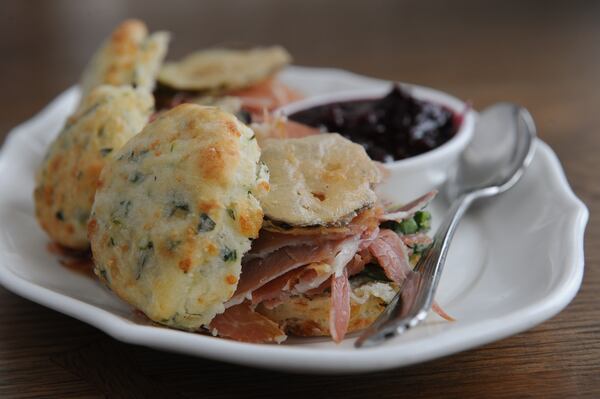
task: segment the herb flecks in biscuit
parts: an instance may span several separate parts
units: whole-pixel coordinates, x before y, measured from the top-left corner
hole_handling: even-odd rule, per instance
[[[224,304],[234,293],[241,271],[241,258],[250,247],[250,240],[257,237],[262,224],[263,212],[254,194],[261,190],[267,176],[260,173],[260,150],[250,129],[230,114],[213,107],[183,104],[161,115],[116,153],[102,174],[103,185],[97,193],[90,224],[90,236],[96,272],[116,294],[142,311],[154,321],[182,329],[194,330],[210,322],[215,315],[224,311]]]
[[[142,129],[152,112],[153,100],[149,93],[137,91],[129,87],[101,86],[92,91],[83,101],[79,110],[67,120],[64,128],[49,148],[45,158],[37,173],[34,197],[38,221],[53,240],[64,246],[75,249],[86,249],[89,245],[86,227],[97,187],[103,183],[98,179],[102,169],[117,150]]]

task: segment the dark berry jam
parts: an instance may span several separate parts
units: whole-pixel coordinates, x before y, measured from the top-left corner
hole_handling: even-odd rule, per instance
[[[314,107],[289,115],[289,119],[329,132],[336,132],[357,143],[361,144],[373,160],[384,162],[399,160],[427,152],[443,144],[452,138],[458,130],[462,118],[456,115],[450,110],[440,105],[415,99],[406,91],[397,85],[384,97],[379,99],[359,100],[332,103]]]

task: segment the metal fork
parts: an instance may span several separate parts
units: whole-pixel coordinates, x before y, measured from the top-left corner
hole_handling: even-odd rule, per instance
[[[444,221],[434,236],[433,243],[406,278],[398,293],[378,318],[354,343],[357,348],[375,346],[415,326],[425,319],[433,303],[433,299],[440,279],[451,241],[461,218],[474,200],[499,194],[514,186],[521,177],[533,158],[534,149],[535,127],[530,114],[526,109],[510,103],[499,103],[485,110],[480,116],[473,140],[463,155],[456,176],[447,183],[446,191],[451,198],[455,198]],[[500,153],[498,149],[509,149]]]

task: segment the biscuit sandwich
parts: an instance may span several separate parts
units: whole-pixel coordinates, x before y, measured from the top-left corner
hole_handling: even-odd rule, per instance
[[[88,227],[96,273],[113,292],[158,323],[184,330],[209,332],[215,335],[245,342],[282,342],[288,334],[307,336],[329,335],[338,343],[348,333],[366,327],[377,317],[392,298],[420,252],[430,241],[425,235],[430,217],[420,209],[433,197],[431,193],[408,205],[386,213],[373,190],[382,178],[378,168],[361,147],[336,134],[325,134],[296,139],[266,139],[261,152],[253,131],[230,114],[214,107],[182,104],[160,115],[118,151],[103,170]]]

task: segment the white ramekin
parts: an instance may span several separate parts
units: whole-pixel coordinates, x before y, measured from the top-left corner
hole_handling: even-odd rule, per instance
[[[393,198],[395,202],[407,202],[435,188],[439,188],[448,177],[450,171],[455,168],[460,155],[467,145],[472,136],[477,115],[466,103],[446,93],[429,88],[415,85],[402,84],[403,88],[409,91],[415,98],[441,105],[451,110],[455,113],[463,116],[461,125],[457,133],[449,141],[434,149],[425,153],[405,159],[383,164],[385,169],[388,173],[379,189],[380,195],[384,198]],[[286,116],[313,107],[330,103],[366,99],[374,99],[384,97],[391,89],[391,83],[389,87],[346,91],[312,97],[292,103],[278,109],[277,114]]]

